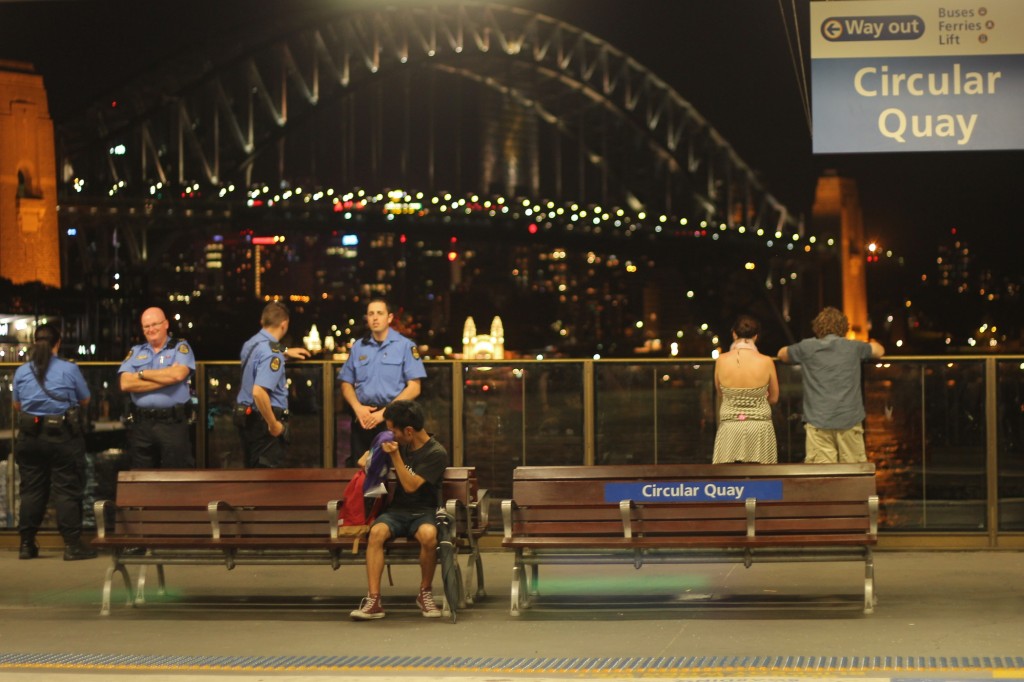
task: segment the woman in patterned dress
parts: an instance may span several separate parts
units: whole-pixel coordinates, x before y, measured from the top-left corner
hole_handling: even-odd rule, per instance
[[[719,355],[715,368],[715,386],[721,397],[718,429],[714,446],[713,463],[777,463],[777,447],[770,406],[779,400],[779,388],[774,359],[760,353],[755,345],[760,328],[759,323],[753,317],[741,315],[732,329],[733,340],[730,350]]]

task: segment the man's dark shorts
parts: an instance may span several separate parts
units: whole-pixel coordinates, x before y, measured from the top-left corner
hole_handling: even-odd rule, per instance
[[[392,538],[404,538],[415,539],[415,535],[420,526],[424,524],[436,525],[436,513],[432,511],[423,513],[416,513],[401,511],[388,511],[377,517],[375,524],[382,523],[387,525],[391,533]]]

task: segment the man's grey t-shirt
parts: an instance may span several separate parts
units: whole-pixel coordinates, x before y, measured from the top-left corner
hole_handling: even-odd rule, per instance
[[[872,358],[871,345],[866,342],[847,339],[830,334],[822,338],[809,338],[787,347],[789,361],[802,365],[803,397],[803,420],[816,428],[841,430],[851,428],[861,423],[865,417],[861,387],[861,363]]]

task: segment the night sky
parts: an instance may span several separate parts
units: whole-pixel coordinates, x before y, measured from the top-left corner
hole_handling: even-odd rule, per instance
[[[796,213],[809,213],[817,176],[830,168],[859,182],[867,234],[916,263],[934,262],[934,242],[953,229],[1001,273],[1022,274],[1021,195],[1024,190],[1024,151],[911,154],[882,154],[815,157],[785,28],[794,31],[793,0],[523,0],[509,3],[562,19],[602,38],[639,61],[672,86],[714,126],[761,177],[766,187]],[[130,77],[145,73],[150,65],[184,51],[198,51],[239,29],[277,24],[286,16],[354,5],[344,0],[183,0],[162,3],[151,0],[63,2],[0,2],[0,59],[30,60],[44,77],[55,121],[70,115]],[[808,0],[796,0],[800,44],[808,80]]]

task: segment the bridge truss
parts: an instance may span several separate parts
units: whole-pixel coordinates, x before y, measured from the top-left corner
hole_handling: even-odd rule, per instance
[[[185,56],[141,77],[59,130],[61,166],[67,192],[109,197],[177,195],[265,185],[274,190],[297,184],[378,189],[396,186],[543,197],[687,216],[711,222],[787,231],[799,228],[796,218],[770,194],[732,147],[684,98],[654,74],[610,44],[562,21],[514,7],[464,2],[423,6],[379,7],[315,16],[299,16],[200,55]]]

